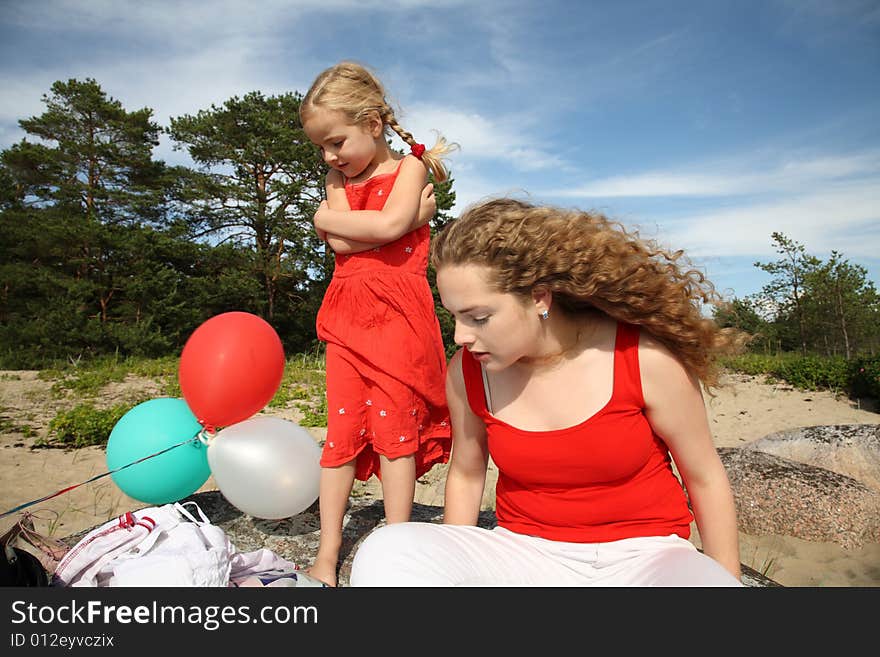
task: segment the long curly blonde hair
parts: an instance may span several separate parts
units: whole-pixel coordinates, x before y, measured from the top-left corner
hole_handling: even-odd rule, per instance
[[[641,326],[670,349],[708,389],[718,386],[717,356],[740,351],[748,336],[735,329],[721,329],[715,321],[702,315],[700,304],[723,305],[723,300],[703,274],[692,267],[681,251],[670,252],[599,213],[534,205],[518,200],[501,198],[471,206],[435,236],[431,246],[431,263],[437,271],[445,265],[477,264],[490,268],[491,283],[497,291],[529,298],[534,287],[543,286],[552,291],[554,303],[573,314],[597,310],[617,320]]]
[[[371,112],[376,112],[385,126],[398,134],[405,143],[412,147],[417,143],[413,135],[400,126],[391,107],[386,99],[386,92],[380,80],[364,65],[350,61],[343,61],[320,72],[300,104],[300,119],[302,123],[316,107],[343,112],[353,126],[367,120]],[[447,143],[443,135],[439,135],[433,147],[424,151],[421,158],[438,183],[448,179],[448,172],[442,158],[458,145]]]

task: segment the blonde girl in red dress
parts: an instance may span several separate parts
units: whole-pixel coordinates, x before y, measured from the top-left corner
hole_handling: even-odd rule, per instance
[[[335,587],[344,513],[355,478],[365,481],[375,473],[381,480],[387,523],[409,521],[417,478],[439,463],[448,462],[451,440],[444,386],[446,359],[432,295],[426,276],[430,230],[427,223],[437,209],[432,186],[426,182],[429,169],[439,183],[449,176],[441,159],[451,148],[442,137],[429,151],[398,124],[380,81],[363,65],[344,61],[319,74],[301,103],[300,116],[305,133],[318,148],[330,169],[326,178],[326,198],[314,216],[315,229],[335,253],[334,273],[315,322],[319,339],[326,343],[328,430],[321,461],[322,468],[319,499],[321,527],[320,547],[309,574]],[[385,139],[389,127],[412,148],[409,156],[393,151]]]

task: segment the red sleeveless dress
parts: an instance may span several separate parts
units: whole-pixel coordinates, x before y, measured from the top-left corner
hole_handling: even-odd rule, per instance
[[[445,395],[446,357],[430,287],[426,278],[430,230],[427,224],[391,242],[357,254],[336,254],[334,272],[316,319],[317,336],[327,344],[327,369],[328,431],[321,461],[323,467],[334,467],[356,459],[356,478],[366,481],[372,474],[379,475],[379,453],[391,458],[414,454],[417,478],[436,464],[449,461],[451,435]],[[361,183],[345,183],[345,190],[351,210],[382,210],[400,169],[400,164],[395,172],[377,175]]]
[[[596,543],[636,537],[677,534],[683,538],[689,538],[692,517],[683,488],[672,470],[669,452],[661,438],[654,433],[644,413],[638,356],[639,328],[619,322],[615,340],[612,395],[606,406],[580,424],[564,429],[549,431],[524,431],[497,419],[488,412],[480,365],[466,350],[462,354],[462,368],[469,406],[486,424],[489,452],[499,471],[496,489],[496,514],[499,525],[515,532],[558,541]]]

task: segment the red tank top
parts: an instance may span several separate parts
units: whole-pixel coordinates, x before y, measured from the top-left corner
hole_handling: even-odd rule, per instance
[[[688,539],[692,517],[682,485],[672,470],[669,452],[661,438],[656,435],[645,417],[638,358],[639,328],[619,322],[615,340],[612,396],[606,406],[580,424],[564,429],[549,431],[527,431],[516,428],[492,416],[487,408],[480,364],[465,350],[462,355],[462,368],[469,404],[474,413],[486,423],[489,454],[499,470],[496,488],[496,514],[499,525],[514,532],[568,542],[604,542],[634,537],[676,534]]]

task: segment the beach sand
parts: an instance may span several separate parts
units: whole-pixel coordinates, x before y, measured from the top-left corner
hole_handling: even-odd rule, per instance
[[[67,400],[54,398],[49,390],[51,382],[41,381],[33,371],[0,371],[0,414],[3,423],[0,435],[0,513],[73,485],[74,489],[28,508],[38,514],[38,530],[64,537],[106,521],[126,511],[147,506],[124,495],[108,475],[89,483],[77,485],[107,472],[103,447],[88,447],[75,450],[32,448],[37,438],[47,435],[49,422],[58,411],[71,405]],[[706,406],[717,447],[738,447],[774,432],[815,425],[880,423],[876,405],[864,405],[829,392],[803,392],[782,384],[769,383],[759,377],[734,374],[726,377],[727,384],[714,398],[706,396]],[[880,586],[880,545],[869,545],[857,550],[846,550],[833,543],[819,543],[778,535],[751,536],[740,532],[741,561],[786,586]],[[95,403],[118,403],[128,397],[161,396],[155,383],[130,377],[124,384],[116,384]],[[445,468],[436,468],[418,483],[417,502],[442,505],[442,481]],[[298,412],[293,409],[267,409],[267,413],[297,422]],[[355,493],[380,495],[376,480],[357,486]],[[0,533],[13,524],[18,514],[0,519]],[[323,428],[309,429],[318,441],[323,439]],[[212,478],[199,490],[217,490]],[[699,538],[694,531],[693,541],[699,546]]]

